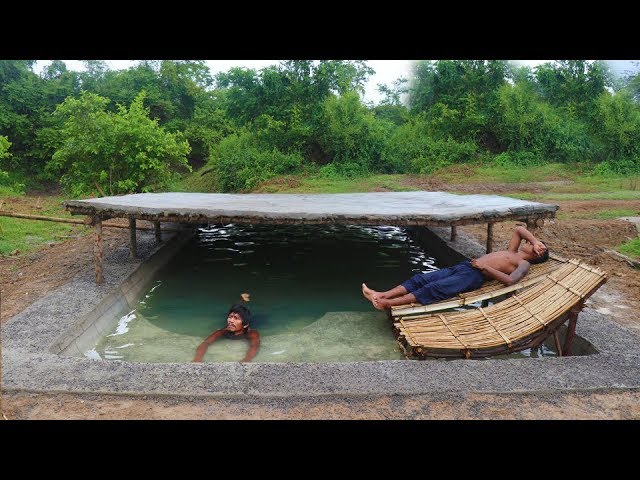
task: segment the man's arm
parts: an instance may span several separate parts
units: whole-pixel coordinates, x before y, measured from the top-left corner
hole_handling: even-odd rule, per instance
[[[516,283],[526,275],[529,270],[530,266],[529,262],[522,260],[518,265],[516,269],[509,275],[506,274],[492,267],[488,266],[483,267],[482,270],[485,274],[491,278],[495,279],[508,286],[510,286]]]
[[[193,362],[201,362],[202,359],[208,348],[208,346],[224,334],[225,329],[219,329],[213,333],[208,337],[198,346]]]
[[[258,351],[260,345],[260,341],[259,332],[255,330],[250,330],[248,333],[248,338],[250,345],[248,350],[245,356],[240,362],[250,362],[254,358]]]
[[[512,252],[517,252],[523,239],[535,246],[540,243],[540,245],[537,249],[536,247],[536,252],[540,254],[538,251],[540,247],[544,247],[540,241],[528,230],[522,226],[518,226],[515,230],[510,241],[507,249]]]

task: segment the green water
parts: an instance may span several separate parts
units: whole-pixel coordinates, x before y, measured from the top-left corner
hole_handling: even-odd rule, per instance
[[[244,291],[251,295],[249,306],[254,316],[252,327],[261,333],[261,347],[253,362],[325,362],[403,359],[385,313],[376,310],[362,297],[360,285],[365,281],[371,288],[382,290],[395,286],[417,272],[437,269],[439,265],[412,241],[404,229],[394,227],[322,226],[226,225],[200,229],[191,241],[155,276],[136,309],[120,318],[111,332],[100,340],[95,348],[85,353],[88,357],[139,362],[190,362],[201,341],[215,330],[226,326],[226,315],[230,305],[238,300]],[[248,346],[246,340],[221,339],[210,345],[203,362],[240,361]]]

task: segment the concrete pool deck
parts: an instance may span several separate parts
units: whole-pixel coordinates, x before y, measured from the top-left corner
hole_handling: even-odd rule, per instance
[[[164,250],[156,248],[153,233],[139,233],[139,259],[129,261],[127,248],[107,251],[105,255],[106,284],[96,285],[91,267],[87,266],[72,281],[36,302],[4,324],[2,330],[2,390],[9,392],[55,392],[246,398],[261,398],[393,395],[468,393],[495,393],[550,392],[640,388],[640,339],[637,334],[620,326],[587,306],[580,315],[576,333],[593,344],[600,353],[588,356],[474,360],[383,361],[340,363],[235,363],[165,364],[133,363],[114,360],[95,360],[83,357],[62,356],[54,352],[64,338],[77,329],[105,298],[112,294],[140,268],[146,268],[142,262]],[[448,243],[457,249],[469,240],[460,235],[458,241]]]

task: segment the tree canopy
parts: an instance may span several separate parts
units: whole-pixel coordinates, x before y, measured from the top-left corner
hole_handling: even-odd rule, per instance
[[[115,194],[170,188],[176,178],[198,168],[214,176],[221,191],[244,191],[273,176],[311,171],[323,175],[355,176],[378,172],[425,174],[454,163],[495,160],[520,165],[551,162],[584,162],[596,165],[596,172],[640,173],[640,75],[631,73],[616,81],[602,61],[559,60],[532,67],[517,67],[503,60],[419,60],[409,76],[378,87],[384,98],[378,106],[362,102],[365,83],[374,72],[364,60],[291,60],[258,70],[236,67],[212,76],[205,61],[143,60],[124,70],[111,71],[105,61],[87,59],[84,72],[70,71],[63,61],[54,60],[39,74],[34,73],[34,60],[1,60],[0,65],[0,147],[2,182],[23,181],[33,186],[42,181],[56,181],[71,195],[89,195],[99,188]]]

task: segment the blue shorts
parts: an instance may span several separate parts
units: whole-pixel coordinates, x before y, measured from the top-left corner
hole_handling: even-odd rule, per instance
[[[424,305],[451,298],[460,293],[473,290],[480,288],[486,279],[481,271],[471,266],[471,262],[467,260],[448,268],[426,273],[421,273],[414,276],[401,284],[408,292],[413,294],[418,302]]]

